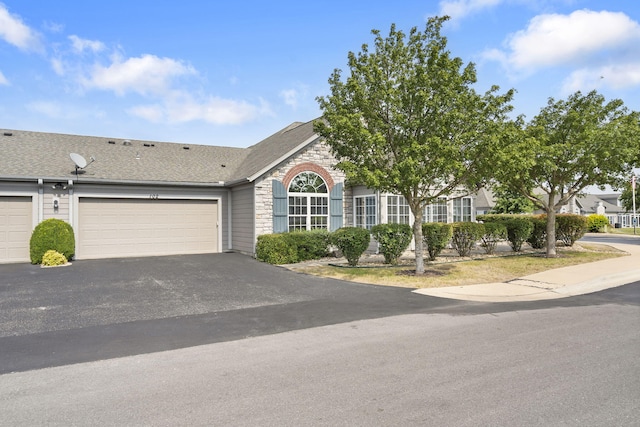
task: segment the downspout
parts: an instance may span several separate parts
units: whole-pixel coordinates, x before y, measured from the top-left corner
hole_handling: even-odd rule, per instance
[[[39,177],[38,182],[38,224],[43,221],[44,213],[44,188],[43,179]]]
[[[74,202],[73,197],[74,193],[73,184],[73,180],[69,179],[67,183],[68,191],[68,198],[69,196],[68,205],[69,212],[68,215],[68,221],[70,225],[74,226]]]

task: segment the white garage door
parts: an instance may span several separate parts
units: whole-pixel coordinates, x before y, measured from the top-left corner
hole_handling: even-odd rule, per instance
[[[153,256],[179,254],[208,253],[218,252],[218,207],[216,201],[204,200],[161,200],[80,198],[78,218],[78,246],[76,251],[79,259],[142,256]]]
[[[32,197],[12,197],[0,197],[0,262],[4,263],[29,261],[29,245],[32,229]]]

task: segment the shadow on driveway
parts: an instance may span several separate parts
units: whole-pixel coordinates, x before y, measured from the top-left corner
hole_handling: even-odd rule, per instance
[[[27,264],[0,265],[0,374],[187,347],[332,324],[411,313],[432,313],[471,314],[543,307],[598,303],[593,299],[572,299],[542,303],[498,304],[476,303],[428,297],[412,293],[409,289],[359,284],[301,274],[259,262],[240,253],[76,261],[70,267],[44,268]]]

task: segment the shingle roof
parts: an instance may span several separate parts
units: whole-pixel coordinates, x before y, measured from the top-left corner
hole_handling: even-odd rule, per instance
[[[608,202],[593,194],[586,194],[581,196],[575,197],[577,202],[584,212],[589,213],[595,213],[598,203],[602,202],[604,208],[606,213],[620,213],[624,212],[624,208],[615,205]]]
[[[0,130],[0,178],[21,178],[74,179],[75,166],[69,155],[76,152],[88,161],[92,157],[97,159],[85,168],[85,172],[79,178],[89,180],[182,183],[213,183],[233,181],[249,177],[262,170],[296,148],[313,136],[312,122],[293,124],[249,148],[224,147],[177,143],[133,140],[129,141],[117,138],[72,135],[15,130]]]
[[[305,123],[296,122],[256,144],[250,147],[247,158],[244,160],[235,174],[238,179],[247,178],[254,175],[292,151],[311,138],[315,135],[313,128],[313,120]]]

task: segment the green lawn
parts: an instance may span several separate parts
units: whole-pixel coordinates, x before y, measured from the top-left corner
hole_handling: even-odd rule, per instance
[[[442,287],[484,283],[502,282],[546,270],[595,261],[625,255],[625,253],[605,245],[588,244],[584,243],[574,249],[563,249],[556,258],[547,258],[539,254],[532,254],[491,257],[474,260],[425,263],[425,274],[421,276],[414,276],[414,266],[408,265],[393,267],[364,268],[366,264],[353,268],[327,265],[291,267],[296,271],[316,275],[363,283],[414,288]]]

